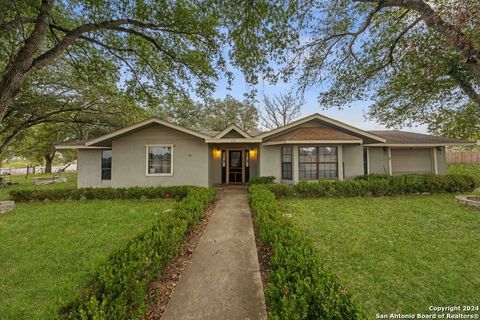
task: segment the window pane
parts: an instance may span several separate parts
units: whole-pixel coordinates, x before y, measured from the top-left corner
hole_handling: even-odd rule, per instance
[[[336,162],[337,160],[337,148],[335,147],[320,147],[318,148],[319,156],[319,162]]]
[[[318,180],[317,171],[317,164],[315,163],[299,163],[299,178],[302,180]]]
[[[111,180],[111,176],[112,156],[112,150],[102,150],[102,154],[101,171],[101,179],[104,180]]]
[[[148,147],[148,174],[152,174],[171,173],[171,147]]]
[[[335,163],[320,163],[319,166],[319,178],[322,179],[336,179],[337,177],[337,164]]]
[[[292,147],[290,146],[286,146],[288,147],[282,147],[282,162],[292,162]]]
[[[292,163],[282,163],[282,179],[288,180],[292,180]]]
[[[300,147],[299,150],[299,161],[300,163],[305,162],[317,162],[317,148],[315,147]]]

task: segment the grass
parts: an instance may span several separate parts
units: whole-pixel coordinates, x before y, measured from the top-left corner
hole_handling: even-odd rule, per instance
[[[46,185],[35,185],[35,177],[52,177],[52,174],[40,174],[32,175],[4,176],[4,182],[7,183],[11,182],[13,184],[0,189],[0,201],[9,199],[9,191],[17,189],[56,189],[71,188],[75,188],[77,183],[76,176],[76,172],[67,172],[60,174],[55,174],[55,176],[60,176],[68,178],[66,183],[58,183]]]
[[[372,318],[378,313],[409,313],[428,312],[428,306],[477,305],[480,292],[480,264],[480,212],[476,209],[457,204],[452,195],[430,195],[428,196],[406,196],[377,198],[371,197],[362,198],[294,199],[282,200],[282,204],[291,215],[296,223],[313,239],[326,266],[337,274],[365,308],[367,315]]]
[[[94,200],[82,201],[19,203],[14,211],[0,216],[0,319],[51,319],[55,317],[60,307],[74,298],[92,270],[103,261],[112,250],[119,247],[141,231],[169,214],[166,210],[174,205],[174,200],[154,200],[150,201],[132,200]]]
[[[477,178],[480,182],[480,164],[448,164],[448,173],[464,174],[473,176]]]

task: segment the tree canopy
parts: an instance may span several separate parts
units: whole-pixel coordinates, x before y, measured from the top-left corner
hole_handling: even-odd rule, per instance
[[[319,102],[322,107],[344,107],[355,101],[373,101],[368,115],[384,124],[395,127],[417,123],[431,124],[438,115],[445,112],[453,114],[465,107],[468,101],[473,102],[475,108],[480,109],[480,2],[476,0],[334,0],[330,1],[299,1],[296,19],[303,21],[298,30],[302,37],[301,45],[294,43],[291,48],[291,58],[284,68],[285,76],[298,75],[303,88],[314,87],[320,89]]]

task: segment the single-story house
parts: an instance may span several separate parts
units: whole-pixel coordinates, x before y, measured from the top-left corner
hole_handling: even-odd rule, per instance
[[[79,143],[59,145],[57,149],[78,149],[78,187],[115,187],[177,185],[210,186],[220,184],[240,184],[248,182],[250,178],[260,176],[274,176],[278,182],[293,183],[303,180],[334,179],[341,180],[372,173],[397,175],[412,173],[426,173],[445,174],[447,170],[445,147],[472,144],[468,141],[401,131],[366,131],[319,114],[313,114],[281,127],[268,131],[245,131],[233,123],[221,132],[209,131],[200,132],[185,128],[154,117],[94,139]]]

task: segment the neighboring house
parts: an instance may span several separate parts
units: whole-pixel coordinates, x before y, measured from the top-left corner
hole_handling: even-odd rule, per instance
[[[78,187],[96,187],[109,186],[114,187],[180,185],[210,186],[223,183],[231,184],[244,183],[254,176],[274,176],[278,182],[294,183],[300,180],[336,179],[342,180],[369,173],[389,174],[426,173],[446,174],[445,146],[468,145],[468,141],[400,131],[365,131],[318,114],[314,114],[268,132],[245,131],[233,124],[219,132],[197,132],[156,118],[152,118],[89,141],[73,144],[59,145],[56,149],[78,149]]]

